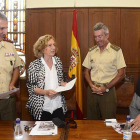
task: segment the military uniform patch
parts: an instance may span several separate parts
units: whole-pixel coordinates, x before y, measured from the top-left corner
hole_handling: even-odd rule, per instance
[[[89,47],[89,51],[91,51],[95,49],[96,47],[97,49],[97,45],[94,46],[90,48]]]
[[[121,48],[113,44],[112,46],[112,43],[110,47],[116,51],[119,51],[120,49]]]

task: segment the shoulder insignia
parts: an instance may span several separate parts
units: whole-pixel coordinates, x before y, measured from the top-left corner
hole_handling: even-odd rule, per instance
[[[96,47],[97,49],[97,45],[94,46],[90,48],[89,47],[89,51],[91,51],[95,49]]]
[[[4,37],[3,40],[4,41],[11,43],[12,43],[14,42],[6,37]]]
[[[120,49],[121,48],[113,44],[112,43],[110,47],[116,51],[119,51]]]

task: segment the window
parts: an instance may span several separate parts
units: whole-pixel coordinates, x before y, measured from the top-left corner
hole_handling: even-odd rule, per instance
[[[16,50],[21,60],[22,64],[20,67],[20,77],[24,77],[26,76],[25,67],[25,0],[0,0],[0,6],[1,12],[2,12],[7,16],[8,20],[8,33],[7,38],[13,41]]]

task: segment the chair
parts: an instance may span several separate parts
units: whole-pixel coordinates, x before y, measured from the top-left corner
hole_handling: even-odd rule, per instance
[[[129,106],[132,100],[134,93],[134,79],[133,75],[129,77],[126,77],[124,81],[123,81],[118,84],[117,84],[116,88],[117,104],[117,119],[126,119],[126,115],[130,114],[129,113]]]

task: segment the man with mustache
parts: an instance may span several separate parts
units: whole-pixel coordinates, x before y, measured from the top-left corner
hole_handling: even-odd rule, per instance
[[[5,41],[3,39],[7,34],[8,22],[7,17],[2,13],[0,13],[0,58],[1,56],[0,61],[0,94],[4,92],[6,92],[15,88],[15,84],[18,79],[19,75],[19,67],[21,64],[21,62],[19,56],[18,56],[13,44]],[[15,120],[15,100],[14,96],[11,95],[9,98],[1,99],[0,100],[0,120]]]
[[[87,119],[94,120],[116,118],[116,99],[115,90],[114,86],[119,82],[125,77],[125,69],[126,65],[125,62],[121,48],[117,46],[110,43],[108,39],[109,37],[109,31],[107,27],[104,23],[98,22],[94,27],[94,38],[97,45],[96,45],[89,49],[89,51],[83,63],[84,68],[85,66],[84,72],[85,78],[89,85],[88,93],[87,98]]]

